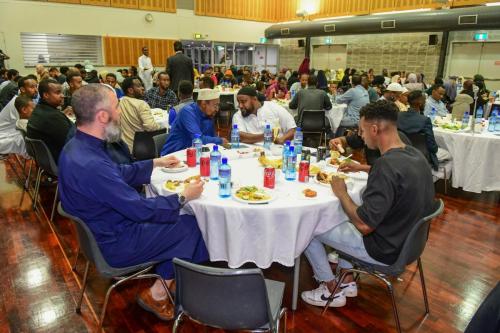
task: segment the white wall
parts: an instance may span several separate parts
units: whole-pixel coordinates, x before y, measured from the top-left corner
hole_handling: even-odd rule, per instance
[[[25,68],[23,64],[23,56],[20,38],[20,32],[57,33],[70,34],[119,36],[172,39],[192,39],[194,33],[202,33],[209,40],[259,43],[259,37],[264,37],[264,30],[271,24],[257,22],[215,18],[202,16],[195,16],[193,11],[178,9],[177,13],[150,12],[154,18],[153,23],[147,23],[144,18],[148,11],[91,6],[65,4],[31,1],[0,0],[0,48],[12,58],[7,63],[10,68],[16,68],[23,74],[27,72],[32,72],[33,68]]]

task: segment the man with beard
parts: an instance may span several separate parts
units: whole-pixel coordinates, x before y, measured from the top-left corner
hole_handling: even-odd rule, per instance
[[[262,102],[258,99],[256,88],[248,87],[244,87],[238,91],[237,98],[240,111],[236,112],[233,118],[233,124],[238,125],[240,136],[240,141],[246,143],[254,143],[264,141],[264,131],[266,124],[270,125],[272,129],[279,128],[278,136],[274,139],[277,144],[282,144],[287,140],[292,140],[294,136],[296,125],[293,116],[287,110],[275,103],[266,101]]]
[[[163,320],[173,319],[173,306],[168,300],[166,290],[161,286],[164,281],[169,286],[173,282],[174,274],[172,259],[176,257],[197,263],[208,260],[208,254],[194,215],[180,215],[181,208],[188,202],[199,197],[203,191],[204,182],[200,181],[188,184],[182,193],[165,197],[144,198],[133,188],[150,182],[152,172],[155,167],[174,168],[180,161],[172,156],[120,165],[113,162],[105,151],[105,143],[118,140],[120,136],[118,101],[112,88],[98,84],[89,84],[75,92],[72,103],[76,114],[77,132],[64,148],[59,161],[59,180],[61,203],[65,211],[83,220],[92,232],[106,261],[113,267],[125,267],[153,261],[159,262],[155,270],[165,281],[157,280],[152,287],[144,290],[136,297],[139,305]]]
[[[56,80],[49,78],[41,81],[38,88],[40,100],[28,122],[27,129],[27,135],[29,138],[42,140],[47,146],[51,153],[56,162],[65,143],[69,131],[73,125],[71,121],[67,118],[65,114],[60,111],[64,98],[61,85]]]
[[[125,96],[120,99],[120,104],[119,106],[121,111],[120,124],[122,133],[121,135],[123,140],[127,145],[130,151],[133,151],[133,141],[136,132],[147,131],[155,131],[160,129],[161,127],[154,119],[151,113],[149,105],[143,100],[144,96],[144,88],[142,83],[138,77],[127,77],[122,84],[122,89],[125,95]]]
[[[169,106],[173,106],[177,104],[178,100],[175,92],[170,89],[170,77],[168,73],[164,72],[160,72],[158,75],[158,86],[152,88],[147,91],[144,98],[151,108],[159,108],[163,110],[167,110]]]
[[[173,124],[170,133],[161,153],[161,156],[187,148],[192,146],[192,141],[196,135],[201,135],[201,139],[204,144],[210,143],[221,144],[228,144],[228,139],[216,136],[213,121],[214,117],[218,111],[219,107],[219,99],[220,93],[212,89],[199,89],[197,102],[185,106],[177,116],[176,120]]]

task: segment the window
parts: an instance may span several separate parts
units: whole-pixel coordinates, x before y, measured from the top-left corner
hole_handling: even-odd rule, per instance
[[[70,35],[60,34],[32,33],[21,33],[21,40],[23,49],[24,61],[24,66],[34,66],[39,63],[54,65],[73,65],[77,63],[82,63],[87,59],[91,64],[99,66],[103,64],[101,36]]]

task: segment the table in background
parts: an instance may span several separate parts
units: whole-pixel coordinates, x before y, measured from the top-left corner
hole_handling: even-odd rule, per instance
[[[168,133],[169,125],[169,121],[168,111],[162,109],[156,108],[155,109],[151,109],[151,113],[156,123],[157,123],[164,128],[166,128]]]

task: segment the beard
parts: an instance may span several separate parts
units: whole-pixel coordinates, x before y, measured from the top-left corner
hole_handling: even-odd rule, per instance
[[[104,130],[104,135],[105,141],[110,142],[108,143],[118,142],[121,138],[121,128],[118,121],[109,121]]]
[[[245,118],[252,114],[255,110],[255,109],[253,106],[247,109],[240,108],[242,109],[240,109],[243,117],[245,117]]]

